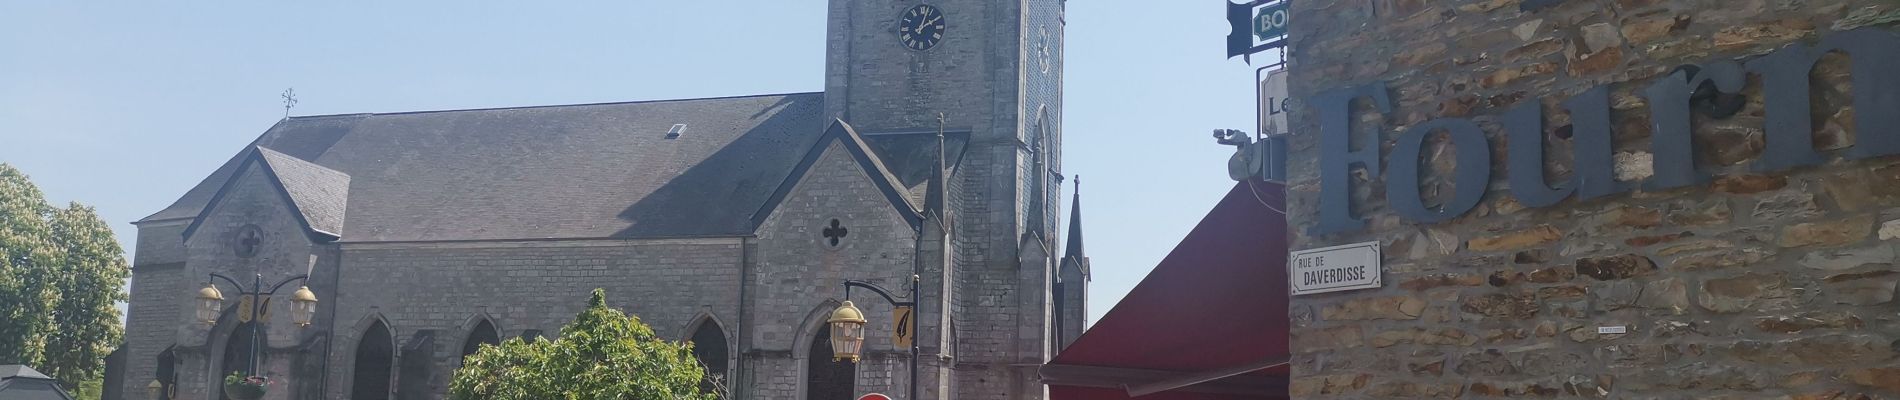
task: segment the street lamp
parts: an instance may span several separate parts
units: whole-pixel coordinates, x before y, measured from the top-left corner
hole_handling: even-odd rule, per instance
[[[148,393],[148,398],[154,400],[168,400],[170,396],[166,392],[165,385],[158,380],[155,379],[148,384],[146,388]]]
[[[911,307],[911,321],[920,320],[919,294],[921,277],[913,274],[909,291],[908,301],[900,301],[887,290],[872,283],[860,281],[846,280],[843,284],[846,290],[845,300],[833,313],[828,321],[832,327],[831,343],[834,351],[834,361],[849,361],[854,363],[860,360],[864,337],[864,326],[867,322],[862,313],[850,300],[850,288],[857,287],[869,290],[881,296],[894,307]],[[914,338],[910,342],[910,378],[909,397],[905,400],[917,400],[919,387],[918,380],[920,348],[921,341]]]
[[[233,279],[216,273],[211,273],[206,286],[198,291],[196,298],[200,301],[197,313],[201,321],[207,324],[215,324],[222,313],[224,296],[215,286],[216,279],[222,279],[234,288],[238,289],[240,297],[250,300],[249,320],[251,324],[252,335],[247,373],[255,376],[259,338],[262,334],[260,317],[264,308],[263,297],[272,295],[282,287],[292,282],[307,281],[309,275],[299,275],[290,277],[273,285],[267,290],[263,290],[262,274],[255,274],[253,283],[248,291]],[[317,301],[316,295],[303,285],[291,297],[291,309],[293,321],[301,327],[310,325]]]
[[[294,292],[291,299],[292,305],[292,313],[293,321],[301,327],[306,327],[310,324],[315,311],[318,300],[312,291],[306,286],[301,286],[298,290]]]
[[[860,361],[860,354],[863,342],[863,332],[864,326],[868,321],[864,318],[860,309],[847,300],[834,312],[829,320],[832,327],[830,339],[834,353],[834,361],[848,361],[855,362]]]
[[[208,325],[215,324],[222,311],[222,303],[224,299],[220,291],[212,283],[208,282],[206,286],[198,292],[199,307],[197,309],[197,314],[200,321]]]

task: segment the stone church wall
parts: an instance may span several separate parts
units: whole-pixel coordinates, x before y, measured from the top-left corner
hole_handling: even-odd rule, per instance
[[[1834,152],[1878,131],[1854,128],[1846,57],[1831,56],[1814,69],[1815,143],[1829,156],[1818,166],[1755,173],[1750,167],[1765,150],[1762,80],[1751,74],[1741,113],[1726,119],[1696,116],[1693,147],[1698,168],[1714,176],[1709,182],[1670,190],[1633,190],[1590,200],[1570,198],[1547,208],[1524,207],[1506,188],[1506,176],[1545,172],[1509,170],[1500,116],[1514,105],[1543,101],[1549,182],[1572,176],[1572,133],[1582,132],[1557,105],[1593,87],[1608,85],[1616,178],[1627,183],[1662,173],[1652,165],[1655,121],[1642,91],[1682,64],[1754,59],[1796,41],[1808,43],[1855,28],[1895,31],[1900,7],[1889,1],[1803,0],[1457,0],[1294,1],[1292,98],[1307,100],[1324,91],[1386,81],[1392,109],[1378,113],[1362,98],[1350,115],[1355,149],[1372,149],[1383,172],[1352,179],[1351,206],[1366,228],[1315,235],[1322,204],[1320,106],[1305,100],[1295,108],[1288,191],[1294,250],[1371,241],[1384,245],[1384,288],[1294,297],[1292,396],[1305,399],[1522,397],[1786,399],[1900,398],[1900,316],[1895,315],[1896,237],[1900,232],[1900,163],[1892,157],[1845,161]],[[1434,138],[1424,144],[1425,205],[1443,205],[1458,185],[1491,184],[1475,209],[1447,222],[1426,224],[1400,217],[1388,201],[1394,140],[1405,128],[1445,116],[1474,120],[1491,146],[1491,182],[1453,182],[1453,154],[1471,151]],[[1626,326],[1627,333],[1599,334],[1599,327]],[[1535,3],[1556,4],[1523,12]]]
[[[935,129],[939,112],[947,115],[949,127],[1006,133],[1014,132],[1015,113],[999,114],[1010,109],[997,101],[1017,102],[1014,81],[1017,70],[1011,63],[1022,59],[1014,53],[1019,46],[1004,46],[991,42],[1017,37],[1016,2],[980,0],[945,0],[930,3],[944,12],[948,29],[956,30],[936,47],[920,53],[903,46],[892,30],[901,13],[918,3],[850,0],[831,0],[828,7],[829,21],[827,33],[827,112],[846,119],[862,133]]]
[[[538,329],[551,339],[585,306],[587,294],[597,287],[606,289],[610,305],[637,316],[668,340],[682,340],[698,316],[710,314],[722,323],[728,337],[737,333],[742,242],[739,238],[624,240],[583,240],[528,242],[343,244],[339,287],[343,292],[327,305],[337,307],[336,339],[329,370],[331,398],[344,397],[350,386],[352,361],[358,340],[375,316],[385,319],[402,347],[420,330],[435,330],[431,387],[445,394],[450,373],[459,366],[462,347],[477,318],[490,318],[503,340],[521,336],[525,330]]]
[[[939,113],[946,115],[948,130],[970,130],[971,142],[951,182],[952,238],[949,273],[954,281],[944,299],[954,315],[955,343],[941,352],[954,355],[956,371],[952,382],[925,382],[929,387],[952,388],[957,399],[1042,398],[1032,366],[1045,360],[1034,344],[1047,341],[1047,306],[1024,311],[1023,295],[1048,290],[1029,287],[1019,274],[1018,245],[1027,226],[1027,209],[1046,200],[1030,198],[1033,177],[1029,144],[1040,105],[1051,106],[1053,143],[1060,145],[1061,45],[1053,44],[1051,73],[1041,74],[1039,54],[1044,27],[1058,43],[1062,36],[1059,18],[1061,0],[994,1],[990,0],[943,0],[930,2],[945,13],[950,34],[936,48],[917,52],[901,46],[891,29],[899,14],[917,3],[850,0],[832,0],[829,7],[826,113],[843,117],[864,133],[935,130]],[[1060,189],[1050,191],[1049,201],[1059,198]],[[1059,214],[1060,207],[1052,207],[1051,221]],[[1060,166],[1059,155],[1049,162]]]
[[[220,378],[227,338],[238,325],[240,291],[253,289],[253,274],[261,273],[264,286],[276,283],[290,276],[307,272],[315,246],[291,212],[287,202],[256,165],[239,172],[236,181],[187,239],[178,242],[185,228],[159,225],[142,228],[141,239],[154,239],[155,256],[183,262],[146,264],[135,275],[133,303],[128,320],[128,343],[134,347],[127,374],[128,393],[142,393],[155,374],[156,355],[167,346],[176,346],[177,398],[197,398],[208,393]],[[267,376],[287,376],[309,353],[300,350],[314,335],[293,323],[288,308],[280,303],[265,314],[258,366]],[[195,295],[213,273],[224,275],[245,286],[241,289],[219,279],[218,287],[226,299],[225,315],[214,325],[197,322]],[[254,255],[240,256],[236,250],[239,233],[249,226],[256,226],[259,241]],[[287,399],[289,390],[272,394],[271,399]],[[292,284],[276,296],[280,299],[297,287]],[[323,296],[322,288],[312,285]]]
[[[134,260],[132,289],[128,301],[124,344],[127,354],[122,393],[145,393],[146,386],[156,378],[157,356],[175,341],[175,330],[162,327],[174,327],[179,324],[178,317],[184,308],[190,306],[188,297],[197,287],[190,277],[185,276],[184,266],[183,245],[178,238],[188,221],[167,224],[150,224],[139,228],[139,247]]]
[[[748,336],[747,363],[760,366],[753,370],[754,399],[806,399],[800,383],[806,381],[806,364],[812,337],[845,294],[842,282],[847,279],[869,281],[905,296],[916,253],[916,233],[841,144],[834,141],[773,213],[759,228],[756,267],[750,278],[755,295],[747,300],[754,329]],[[908,348],[897,349],[892,346],[892,306],[869,290],[853,289],[851,298],[872,322],[865,327],[865,359],[857,365],[856,393],[900,393],[908,387]],[[836,247],[831,246],[824,232],[834,218],[848,231]],[[941,285],[942,276],[924,276],[924,285]],[[927,317],[919,331],[935,331]],[[926,312],[941,312],[928,306]]]

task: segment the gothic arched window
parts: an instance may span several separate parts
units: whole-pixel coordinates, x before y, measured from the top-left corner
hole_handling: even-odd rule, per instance
[[[709,318],[702,322],[693,334],[690,340],[693,344],[693,355],[705,370],[705,376],[701,384],[702,391],[710,393],[719,393],[722,398],[727,397],[726,391],[721,389],[730,387],[731,381],[729,374],[727,338],[723,330],[716,321]]]
[[[497,345],[501,343],[498,332],[492,322],[484,318],[470,331],[465,341],[461,355],[463,363],[467,357],[479,351],[482,344]]]
[[[164,393],[163,399],[171,399],[175,397],[177,382],[176,368],[177,360],[175,350],[175,346],[169,346],[157,356],[155,376],[155,380],[160,383],[162,393]]]
[[[395,358],[395,351],[393,337],[386,325],[380,320],[372,324],[363,334],[357,345],[353,371],[351,399],[358,400],[387,400],[391,391],[391,373]]]
[[[807,360],[806,400],[820,400],[849,399],[853,398],[855,389],[855,363],[833,360],[833,350],[830,344],[830,326],[826,324],[820,327],[812,339]]]
[[[253,342],[255,338],[251,323],[238,323],[230,332],[226,341],[220,368],[220,374],[214,379],[218,382],[222,382],[223,378],[234,372],[248,371],[250,367]],[[225,400],[231,399],[219,390],[219,398]],[[248,375],[259,375],[253,371]]]

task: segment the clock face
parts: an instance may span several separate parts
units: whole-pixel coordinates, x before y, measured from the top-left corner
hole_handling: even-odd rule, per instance
[[[928,50],[936,46],[944,38],[946,23],[945,18],[941,10],[931,5],[917,5],[904,12],[898,24],[898,35],[901,43],[908,48],[919,51]]]

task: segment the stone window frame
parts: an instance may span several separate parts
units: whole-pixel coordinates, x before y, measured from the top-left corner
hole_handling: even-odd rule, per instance
[[[813,308],[798,326],[798,331],[792,337],[792,342],[790,347],[793,351],[791,356],[796,369],[796,383],[793,400],[817,400],[807,398],[808,386],[810,377],[809,362],[809,355],[811,348],[811,344],[819,329],[824,328],[831,313],[843,303],[839,299],[828,298]],[[853,382],[853,387],[855,391],[861,378],[862,370],[854,367]]]
[[[461,368],[466,355],[461,353],[461,349],[466,347],[476,328],[480,326],[482,322],[486,321],[495,333],[498,339],[502,339],[501,332],[508,331],[498,320],[485,311],[479,311],[466,318],[457,330],[457,340],[454,341],[455,356],[448,371],[453,371]]]
[[[690,318],[678,336],[682,342],[692,340],[698,330],[706,324],[711,323],[719,329],[724,339],[727,351],[726,362],[726,371],[721,371],[725,376],[728,389],[733,392],[739,392],[735,380],[741,365],[741,358],[737,341],[738,337],[729,329],[731,325],[725,323],[713,312],[709,310],[701,310],[694,317]],[[728,393],[735,398],[737,393]]]
[[[222,388],[224,375],[224,361],[230,341],[239,329],[250,324],[239,320],[237,307],[225,307],[219,318],[208,329],[204,338],[204,353],[205,357],[202,369],[205,373],[202,377],[206,382],[205,388]],[[252,341],[257,341],[258,355],[261,358],[270,351],[269,330],[264,330],[261,334],[253,337]],[[214,391],[211,398],[216,399],[219,392]],[[261,323],[261,321],[254,321],[250,323]]]
[[[340,356],[342,369],[339,376],[331,377],[339,384],[334,386],[345,396],[349,396],[354,388],[355,369],[357,350],[368,329],[374,326],[376,322],[381,322],[383,327],[389,331],[392,349],[392,362],[390,374],[391,399],[395,398],[397,385],[400,379],[401,347],[402,341],[401,330],[379,311],[370,311],[350,327],[350,336],[339,340],[346,350]]]

